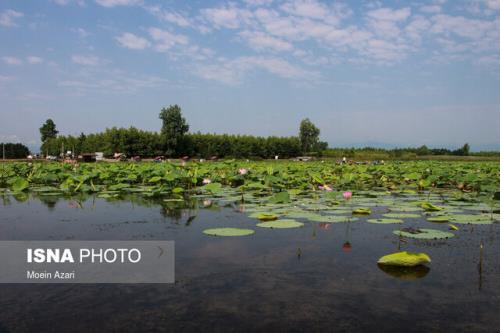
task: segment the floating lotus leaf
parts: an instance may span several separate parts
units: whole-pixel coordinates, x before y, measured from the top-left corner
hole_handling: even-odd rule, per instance
[[[489,215],[477,215],[471,214],[473,215],[462,214],[464,215],[450,215],[450,222],[461,224],[491,224],[494,222],[493,221]]]
[[[387,213],[382,215],[385,217],[390,218],[396,218],[400,219],[409,218],[417,218],[422,217],[418,214],[406,213]]]
[[[284,219],[282,220],[278,220],[260,223],[256,224],[256,226],[266,228],[284,229],[287,228],[296,228],[304,226],[304,223],[293,220],[290,220]]]
[[[254,218],[256,218],[262,221],[270,221],[278,219],[278,215],[268,212],[255,212],[251,214],[250,213],[249,217]]]
[[[352,214],[359,215],[367,215],[371,214],[371,210],[368,208],[357,208],[352,210]]]
[[[436,216],[427,218],[427,219],[429,222],[442,223],[449,222],[451,217],[444,215],[442,216]]]
[[[340,209],[333,210],[323,211],[321,212],[327,214],[340,215],[347,215],[352,213],[352,210]]]
[[[391,218],[387,219],[388,218],[381,218],[377,219],[368,219],[367,222],[377,224],[396,224],[403,223],[403,220],[399,219],[395,219]]]
[[[403,280],[414,280],[425,277],[429,272],[430,268],[424,265],[419,265],[411,267],[399,266],[394,266],[382,264],[377,264],[380,270],[389,275],[396,278]]]
[[[449,229],[454,231],[458,231],[459,229],[459,228],[452,224],[448,224]]]
[[[416,266],[431,262],[430,258],[427,254],[423,253],[415,253],[403,251],[404,252],[399,252],[386,255],[380,258],[377,263],[383,265],[395,266],[410,267]]]
[[[290,202],[290,196],[288,192],[284,191],[285,192],[280,192],[276,194],[269,198],[269,202],[272,203],[286,203]]]
[[[463,209],[467,210],[480,211],[485,212],[489,212],[491,211],[491,207],[484,205],[479,205],[477,206],[473,206],[463,207]]]
[[[348,222],[352,222],[358,220],[358,219],[354,217],[342,216],[334,216],[330,215],[326,216],[317,214],[319,215],[313,216],[306,218],[310,221],[316,222],[331,223]]]
[[[425,202],[421,203],[421,206],[424,210],[429,211],[439,211],[443,209],[442,207],[436,206],[429,202]]]
[[[398,236],[419,239],[445,239],[450,238],[454,236],[452,233],[434,229],[420,229],[406,228],[399,230],[394,230],[393,233]]]
[[[389,210],[395,212],[414,212],[421,211],[421,208],[412,206],[397,206],[393,207],[389,207]]]
[[[254,234],[254,230],[250,229],[236,228],[213,228],[211,229],[207,229],[203,231],[204,234],[212,236],[245,236],[249,235]]]
[[[309,219],[312,217],[322,216],[320,214],[304,211],[290,211],[292,212],[285,213],[286,217],[293,218],[300,218]]]

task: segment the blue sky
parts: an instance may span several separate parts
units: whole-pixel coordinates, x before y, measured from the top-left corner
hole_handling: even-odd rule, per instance
[[[5,1],[0,2],[0,120],[0,141],[18,141],[33,145],[40,143],[38,129],[47,118],[52,118],[61,133],[97,132],[112,126],[131,126],[151,130],[160,130],[158,114],[163,105],[179,104],[193,131],[266,135],[296,135],[301,118],[309,117],[321,130],[321,138],[333,146],[380,144],[391,146],[416,146],[421,145],[455,147],[469,141],[473,150],[500,148],[500,0],[436,1],[345,1],[286,0],[211,1],[86,0]]]

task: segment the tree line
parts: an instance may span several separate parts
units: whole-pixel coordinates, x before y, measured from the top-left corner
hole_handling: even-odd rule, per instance
[[[59,135],[53,120],[48,119],[40,129],[42,144],[40,149],[42,155],[57,155],[70,151],[77,155],[92,152],[103,152],[105,156],[112,156],[115,152],[123,153],[129,156],[154,157],[158,156],[177,157],[187,156],[203,158],[218,157],[251,158],[270,158],[277,155],[281,158],[295,157],[304,154],[319,154],[327,147],[327,143],[319,141],[320,130],[307,118],[301,122],[298,136],[282,137],[273,136],[264,137],[244,135],[189,133],[189,126],[178,105],[172,105],[167,108],[163,108],[158,116],[162,122],[161,132],[145,131],[134,127],[126,128],[108,128],[101,133],[86,134],[82,133],[78,136],[66,135]]]
[[[20,143],[0,143],[0,158],[12,159],[25,158],[30,154],[28,147]]]
[[[459,148],[454,150],[443,148],[429,148],[424,145],[417,148],[400,148],[388,149],[367,147],[363,148],[328,148],[328,144],[319,140],[320,130],[307,118],[301,121],[298,136],[280,137],[273,136],[267,137],[244,135],[189,133],[189,125],[183,116],[181,108],[177,105],[172,105],[161,110],[159,115],[162,125],[159,132],[141,130],[134,127],[126,128],[111,127],[99,133],[86,134],[82,133],[78,136],[66,135],[60,135],[53,120],[49,119],[39,128],[42,142],[41,155],[57,155],[69,151],[77,155],[84,153],[103,152],[105,156],[112,156],[115,152],[123,153],[129,156],[154,157],[158,156],[175,157],[187,156],[200,158],[221,157],[248,158],[271,158],[277,155],[281,158],[288,158],[303,155],[312,155],[337,158],[377,159],[417,158],[421,156],[436,156],[443,155],[466,156],[472,155],[479,156],[500,156],[500,152],[487,152],[471,153],[468,142]]]

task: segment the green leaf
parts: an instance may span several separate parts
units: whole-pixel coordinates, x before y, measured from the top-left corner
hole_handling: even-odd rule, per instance
[[[214,228],[210,229],[207,229],[203,231],[204,234],[212,236],[222,236],[226,237],[235,236],[245,236],[249,235],[254,234],[254,230],[250,229],[236,228]]]
[[[203,188],[204,189],[212,193],[217,193],[221,191],[222,184],[218,183],[209,183],[211,184],[204,185]]]
[[[368,219],[367,222],[377,224],[398,224],[403,223],[403,220],[399,219],[386,219],[380,218],[378,219]]]
[[[352,214],[359,215],[367,215],[371,214],[371,210],[368,208],[357,208],[352,210]]]
[[[290,196],[288,192],[284,191],[285,192],[280,192],[272,196],[269,200],[270,203],[275,203],[273,204],[282,203],[289,203],[290,201]]]
[[[396,266],[411,267],[431,262],[430,258],[427,254],[423,253],[415,253],[403,251],[404,252],[399,252],[386,255],[380,258],[377,263],[384,265]]]
[[[289,220],[285,219],[283,220],[279,220],[267,222],[259,223],[255,226],[266,228],[284,229],[285,228],[296,228],[304,226],[304,223],[299,222],[294,220]]]
[[[426,211],[439,211],[443,209],[442,207],[436,206],[428,202],[423,202],[421,205],[422,208]]]
[[[11,188],[14,192],[21,192],[29,188],[29,183],[26,179],[20,178],[18,178],[12,183]]]
[[[433,229],[422,229],[404,228],[406,229],[392,231],[394,234],[398,236],[419,239],[426,239],[430,240],[435,239],[446,239],[455,236],[451,233]]]

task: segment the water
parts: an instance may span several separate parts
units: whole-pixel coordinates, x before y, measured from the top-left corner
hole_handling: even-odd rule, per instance
[[[0,205],[0,239],[5,240],[150,240],[155,239],[174,240],[176,244],[176,283],[157,285],[148,284],[126,285],[14,285],[0,285],[0,332],[24,332],[188,331],[202,330],[227,332],[247,330],[266,331],[318,331],[353,332],[357,331],[412,332],[491,332],[500,331],[500,240],[500,224],[484,225],[462,225],[454,238],[442,241],[409,241],[402,243],[391,233],[399,225],[376,225],[365,222],[364,216],[358,222],[325,224],[307,222],[303,228],[279,230],[255,228],[256,221],[239,212],[236,206],[203,208],[200,202],[180,210],[174,203],[150,202],[141,200],[109,202],[102,199],[88,198],[81,202],[68,199],[45,198],[45,202],[30,198],[23,202],[11,200]],[[399,246],[402,250],[425,252],[433,259],[428,269],[385,271],[375,264],[380,256],[397,251]],[[202,234],[203,229],[222,226],[245,227],[257,230],[253,236],[218,238]],[[423,219],[407,219],[404,226],[446,229],[444,225],[431,224]],[[387,211],[382,207],[374,207],[371,219]],[[479,263],[481,241],[485,244],[482,269]]]

